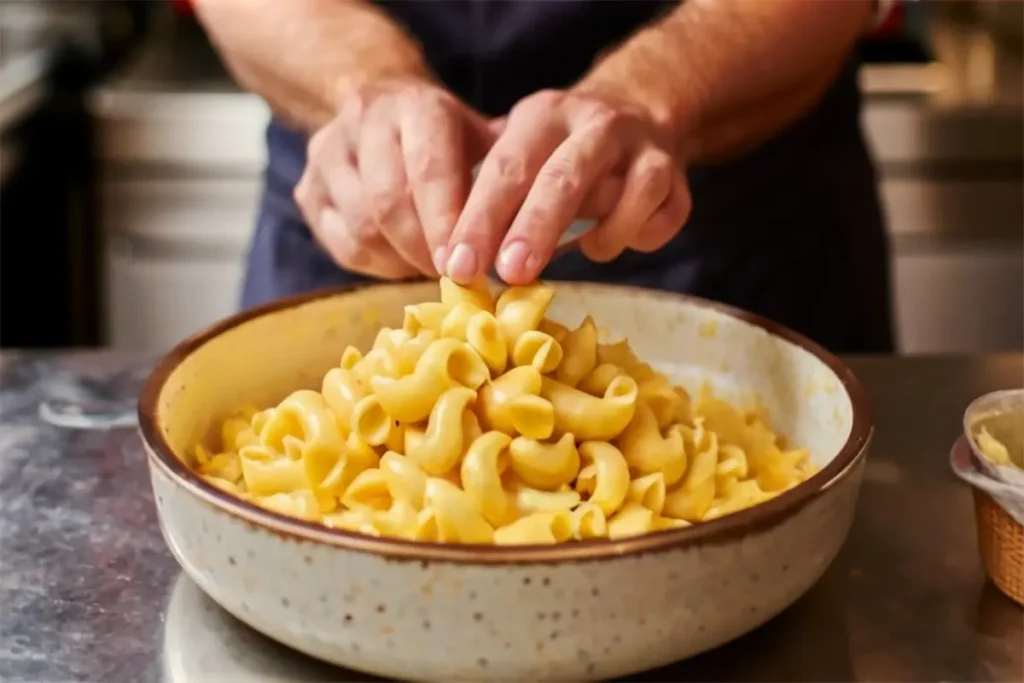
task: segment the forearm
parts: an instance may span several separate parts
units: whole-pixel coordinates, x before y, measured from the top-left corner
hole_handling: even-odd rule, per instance
[[[853,44],[868,23],[873,3],[869,0],[685,0],[674,12],[642,31],[598,63],[577,87],[629,101],[641,107],[670,135],[686,162],[693,163],[724,157],[746,149],[771,136],[811,108],[841,68]]]
[[[835,78],[836,70],[831,66],[809,77],[795,87],[775,93],[737,109],[726,116],[707,121],[689,133],[685,141],[685,162],[694,165],[724,161],[753,150],[773,137],[788,125],[812,109]]]
[[[279,116],[304,129],[313,130],[330,120],[345,92],[377,79],[411,76],[426,77],[428,72],[418,46],[382,12],[363,0],[195,0],[197,14],[228,67],[240,84],[263,97]]]

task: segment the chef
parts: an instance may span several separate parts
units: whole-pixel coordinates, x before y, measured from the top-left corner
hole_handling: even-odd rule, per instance
[[[862,137],[854,45],[884,4],[865,0],[425,0],[196,0],[198,14],[238,82],[265,98],[275,114],[267,132],[268,159],[263,196],[244,283],[243,306],[250,307],[282,296],[353,282],[447,275],[462,283],[493,271],[506,283],[521,284],[540,278],[611,282],[692,294],[739,306],[792,327],[836,352],[883,352],[891,349],[887,244],[872,163]],[[559,236],[579,216],[597,221],[575,249],[555,253]]]

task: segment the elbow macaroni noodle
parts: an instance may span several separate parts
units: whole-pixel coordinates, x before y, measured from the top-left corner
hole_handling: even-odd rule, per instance
[[[406,306],[402,329],[382,329],[367,354],[347,347],[338,366],[325,373],[320,391],[299,390],[268,410],[247,410],[221,424],[219,452],[195,446],[195,468],[212,485],[276,512],[346,530],[418,541],[499,544],[557,543],[598,538],[618,539],[713,519],[765,501],[809,477],[815,470],[805,449],[791,449],[769,429],[761,412],[742,412],[704,391],[696,400],[632,354],[627,342],[599,343],[597,328],[589,316],[574,330],[545,317],[555,289],[544,284],[509,288],[494,301],[485,286],[463,287],[442,278],[441,301]]]

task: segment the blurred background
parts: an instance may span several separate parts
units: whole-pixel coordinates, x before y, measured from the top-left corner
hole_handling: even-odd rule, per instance
[[[253,224],[264,161],[263,130],[269,115],[264,103],[234,86],[190,11],[188,0],[1,0],[0,17],[0,348],[97,346],[162,351],[194,331],[236,310],[246,244]],[[900,2],[876,33],[863,42],[864,127],[878,163],[893,248],[894,296],[899,347],[904,354],[1024,349],[1024,39],[1024,4],[1014,1]]]

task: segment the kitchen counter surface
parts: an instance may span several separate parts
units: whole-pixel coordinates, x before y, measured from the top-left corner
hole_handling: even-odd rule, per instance
[[[0,354],[0,638],[0,681],[93,681],[107,683],[154,681],[294,681],[370,680],[296,655],[256,634],[214,606],[179,570],[161,538],[150,493],[145,458],[134,430],[68,431],[42,423],[37,414],[40,401],[132,400],[147,369],[140,356],[110,353],[29,354]],[[970,491],[951,475],[947,457],[968,401],[991,390],[1024,385],[1024,354],[970,357],[856,358],[849,361],[872,395],[877,413],[877,430],[853,527],[843,552],[818,585],[783,615],[738,641],[686,662],[638,677],[634,680],[843,680],[1000,681],[1024,679],[1024,612],[985,582],[977,553]]]

